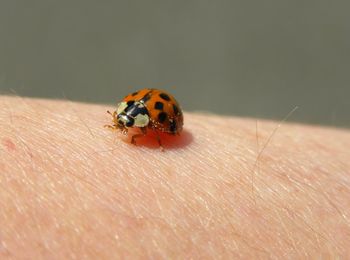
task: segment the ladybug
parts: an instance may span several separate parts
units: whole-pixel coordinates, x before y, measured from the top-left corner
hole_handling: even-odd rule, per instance
[[[141,134],[134,134],[131,138],[131,143],[136,145],[136,139],[147,134],[147,130],[151,129],[157,133],[157,140],[161,149],[162,147],[158,131],[172,135],[178,135],[182,131],[183,123],[183,113],[178,103],[172,95],[162,90],[145,88],[128,95],[119,103],[116,110],[113,113],[106,111],[113,116],[113,125],[107,125],[106,127],[114,129],[120,129],[125,134],[127,134],[129,128],[137,128],[141,130]]]

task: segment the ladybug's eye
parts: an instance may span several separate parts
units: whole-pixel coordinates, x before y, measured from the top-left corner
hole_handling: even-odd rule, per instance
[[[134,119],[130,117],[128,117],[128,119],[125,124],[126,127],[132,127],[134,124]]]

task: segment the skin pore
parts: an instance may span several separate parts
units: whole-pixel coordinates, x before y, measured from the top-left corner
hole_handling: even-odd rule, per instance
[[[197,258],[349,258],[350,252],[350,131],[287,123],[277,130],[263,152],[259,153],[279,122],[259,120],[257,133],[255,119],[249,119],[190,113],[185,113],[184,134],[178,137],[161,136],[165,151],[158,150],[155,138],[142,138],[136,147],[126,142],[117,132],[102,127],[111,123],[111,117],[105,111],[116,109],[109,105],[96,105],[71,102],[1,96],[0,104],[0,258],[62,259],[71,258],[177,258],[182,259]]]

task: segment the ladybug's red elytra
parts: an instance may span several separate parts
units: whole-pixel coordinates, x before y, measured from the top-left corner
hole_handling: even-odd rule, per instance
[[[131,139],[131,143],[136,144],[136,138],[146,135],[148,128],[156,132],[160,131],[172,135],[177,135],[182,131],[183,123],[183,113],[178,103],[172,95],[162,90],[145,88],[128,95],[119,103],[116,110],[113,113],[106,111],[113,116],[113,125],[106,125],[106,127],[114,129],[120,129],[125,134],[127,134],[129,128],[139,128],[142,133],[133,135]],[[157,140],[161,148],[162,146],[159,135],[157,133]]]

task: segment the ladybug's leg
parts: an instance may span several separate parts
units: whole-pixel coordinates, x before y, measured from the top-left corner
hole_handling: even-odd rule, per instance
[[[116,126],[117,124],[117,112],[115,111],[112,113],[109,111],[106,112],[111,115],[115,124]]]
[[[164,146],[163,148],[160,137],[158,133],[157,132],[157,137],[156,135],[158,143],[161,150],[164,150]]]
[[[118,128],[114,125],[104,125],[105,128],[109,128],[110,129],[115,130]]]
[[[156,134],[157,141],[161,150],[164,151],[164,147],[162,145],[160,136],[157,130],[155,128],[154,130]]]
[[[115,130],[118,128],[116,124],[112,125],[104,125],[105,128],[107,128]],[[115,111],[112,113],[109,111],[106,112],[111,115],[113,118],[114,124],[116,121],[116,111]]]
[[[136,134],[131,137],[131,143],[135,145],[136,145],[136,138],[138,138],[146,135],[147,131],[146,127],[142,127],[140,128],[142,133],[140,134]]]

